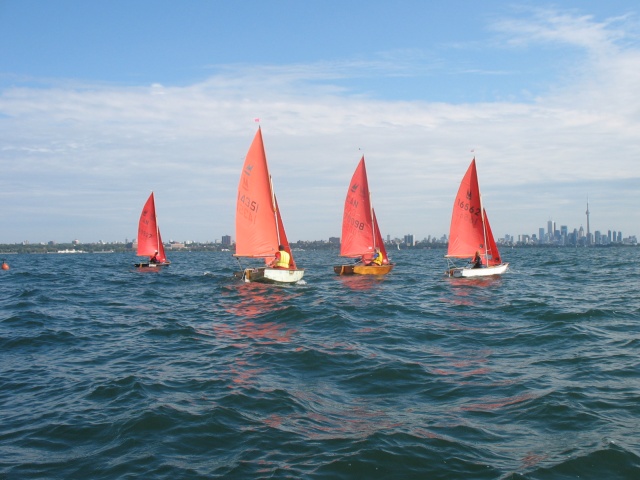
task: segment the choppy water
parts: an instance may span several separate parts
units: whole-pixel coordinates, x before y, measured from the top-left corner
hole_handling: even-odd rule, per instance
[[[398,267],[385,279],[336,277],[330,267],[339,261],[334,252],[297,252],[296,261],[306,269],[305,284],[285,287],[241,284],[231,278],[237,264],[228,253],[172,253],[172,265],[160,273],[132,271],[133,255],[7,255],[11,270],[0,272],[0,479],[232,478],[640,479],[640,304],[636,247],[603,249],[511,250],[501,252],[513,270],[501,278],[475,281],[444,278],[443,250],[392,253]]]

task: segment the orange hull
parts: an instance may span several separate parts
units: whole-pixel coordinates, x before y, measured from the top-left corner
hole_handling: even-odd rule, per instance
[[[334,272],[339,275],[384,275],[389,273],[393,268],[395,264],[387,264],[379,266],[375,265],[342,265],[334,266]]]

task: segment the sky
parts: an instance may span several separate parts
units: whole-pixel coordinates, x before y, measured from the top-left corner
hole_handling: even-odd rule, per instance
[[[258,125],[262,130],[273,184],[290,241],[339,238],[346,190],[361,155],[365,157],[374,208],[384,238],[413,234],[416,240],[448,234],[453,202],[460,180],[475,155],[484,204],[497,237],[535,234],[551,220],[572,230],[586,225],[586,205],[589,201],[591,231],[620,230],[624,236],[640,234],[640,5],[634,0],[544,2],[455,0],[444,2],[363,0],[253,1],[0,0],[0,243],[130,241],[135,237],[141,209],[152,190],[155,195],[158,220],[164,241],[219,241],[224,234],[235,238],[235,205],[241,167]]]

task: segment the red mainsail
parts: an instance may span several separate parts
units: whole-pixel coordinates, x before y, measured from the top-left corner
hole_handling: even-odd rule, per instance
[[[161,238],[156,216],[154,196],[153,191],[144,206],[140,216],[138,230],[138,240],[137,255],[142,256],[146,256],[153,257],[158,251],[157,258],[158,262],[162,263],[166,262],[166,258]]]
[[[461,183],[453,207],[453,211],[451,221],[447,257],[472,257],[478,250],[483,256],[485,253],[485,233],[479,187],[475,161],[474,157]]]
[[[259,127],[244,161],[238,189],[236,216],[236,256],[251,257],[264,257],[266,263],[272,260],[281,243],[290,254],[290,250],[272,187],[261,130]]]
[[[348,189],[344,207],[341,243],[340,255],[347,257],[358,257],[372,254],[375,246],[372,211],[364,155],[360,161],[353,175]]]

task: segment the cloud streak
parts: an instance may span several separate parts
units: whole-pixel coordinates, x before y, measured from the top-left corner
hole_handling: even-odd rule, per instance
[[[485,202],[496,234],[532,234],[550,218],[574,228],[583,223],[586,198],[591,198],[592,228],[634,233],[639,219],[635,205],[640,178],[636,162],[639,125],[640,49],[631,28],[635,17],[628,16],[599,22],[589,16],[540,9],[527,17],[496,20],[491,28],[507,41],[505,48],[531,50],[540,45],[577,48],[582,53],[572,65],[564,65],[552,85],[523,85],[521,98],[459,103],[430,101],[429,94],[409,99],[385,98],[375,85],[424,79],[450,67],[466,79],[471,89],[480,71],[495,77],[509,77],[508,69],[481,68],[464,72],[431,55],[409,52],[397,63],[385,54],[376,58],[288,65],[215,65],[206,81],[181,86],[156,84],[141,86],[56,81],[48,85],[4,87],[0,96],[2,182],[0,219],[5,227],[0,242],[131,239],[135,234],[139,212],[150,190],[154,190],[164,239],[210,241],[234,233],[235,196],[241,165],[256,128],[253,118],[260,117],[269,161],[290,239],[312,240],[339,235],[346,186],[361,154],[366,154],[374,202],[384,235],[399,236],[412,232],[417,238],[447,233],[452,201],[459,182],[475,150]]]

